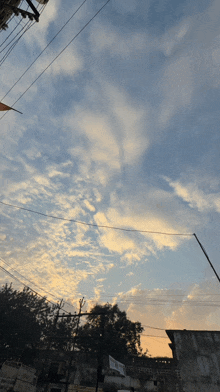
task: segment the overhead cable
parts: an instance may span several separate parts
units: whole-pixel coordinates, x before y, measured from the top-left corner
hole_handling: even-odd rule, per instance
[[[16,34],[14,38],[7,44],[1,52],[5,50],[8,45],[13,42],[16,37],[18,36],[18,37],[15,42],[11,45],[5,54],[0,61],[0,67],[8,57],[14,48],[22,37],[36,22],[35,20],[33,21],[27,21],[20,31]],[[40,10],[40,15],[43,12],[46,6],[46,4],[42,6]],[[19,37],[19,35],[22,31],[23,29],[24,31]],[[38,4],[37,8],[38,8],[40,4]],[[28,5],[27,10],[29,7]],[[19,22],[22,22],[22,18],[21,21]]]
[[[181,233],[174,233],[160,232],[145,230],[133,229],[129,229],[112,226],[102,225],[84,222],[73,219],[68,219],[63,217],[59,217],[43,213],[30,209],[23,207],[16,206],[11,204],[0,201],[0,204],[10,207],[15,208],[20,210],[24,210],[29,212],[54,219],[71,222],[93,227],[111,229],[129,232],[135,232],[144,233],[157,234],[175,236],[193,236],[193,234]]]
[[[156,327],[154,327],[142,324],[142,326],[147,328],[152,329],[163,330],[163,331],[167,329]]]
[[[10,267],[11,270],[19,275],[24,279],[30,283],[37,287],[44,292],[49,295],[55,298],[56,299],[60,300],[60,299],[51,293],[42,288],[32,281],[27,278],[19,272],[13,268],[11,267],[10,263],[6,262],[2,257],[0,257],[0,261],[1,261],[6,265],[9,267]]]
[[[0,45],[0,49],[3,45],[9,38],[18,27],[22,20],[22,17],[17,23],[10,33],[4,40]],[[11,21],[13,19],[12,17]],[[14,16],[15,18],[15,15]]]
[[[35,286],[39,288],[40,290],[49,295],[60,301],[60,298],[57,297],[53,294],[49,292],[32,281],[27,278],[19,272],[11,267],[10,265],[11,264],[7,262],[1,257],[0,256],[0,260],[9,267],[10,267],[12,271],[13,271],[19,275],[24,279]],[[26,285],[17,278],[12,274],[11,273],[11,277],[12,277],[17,280],[22,284],[29,288],[33,291],[30,287],[28,284],[28,286]],[[65,304],[73,307],[73,305],[68,302],[65,301]],[[62,309],[64,312],[69,313],[66,310]],[[7,272],[10,273],[10,271]],[[38,295],[40,295],[39,293]],[[6,273],[6,270],[5,271]]]
[[[161,338],[166,339],[170,339],[168,337],[158,336],[153,335],[149,335],[141,334],[141,336],[150,337]]]
[[[65,23],[62,27],[49,42],[39,54],[35,59],[28,67],[24,72],[19,78],[8,91],[1,100],[3,100],[17,84],[23,77],[33,65],[44,52],[55,39],[66,26],[70,21],[76,14],[84,4],[87,0],[84,0],[81,4],[77,9],[70,17]]]
[[[8,57],[19,41],[22,37],[36,22],[27,22],[27,24],[19,31],[22,31],[26,26],[26,29],[24,31],[16,40],[7,51],[1,59],[0,62],[0,67],[3,64]],[[12,42],[14,39],[11,41]]]
[[[208,255],[205,249],[199,240],[195,233],[193,234],[195,238],[206,257],[209,263],[217,278],[220,284],[220,280],[219,276],[216,271],[208,256]]]
[[[0,52],[1,53],[6,49],[20,33],[27,25],[28,23],[29,25],[30,20],[27,20],[24,24],[20,31],[15,35],[12,39]],[[6,42],[13,32],[17,29],[20,24],[22,24],[23,20],[23,17],[20,16],[20,20],[19,21],[12,31],[11,32],[2,43],[0,46],[0,47]],[[26,10],[27,11],[29,7],[29,5]]]
[[[11,273],[6,269],[4,267],[0,266],[0,269],[8,275],[17,281],[25,287],[29,288],[32,292],[41,297],[45,299],[45,300],[53,305],[57,305],[55,303],[49,300],[44,296],[43,296],[36,291],[34,290],[29,286],[28,286],[24,283],[18,278]]]
[[[94,19],[102,10],[110,1],[111,0],[107,0],[107,1],[93,16],[80,30],[69,42],[58,54],[48,65],[38,76],[29,86],[20,96],[13,104],[11,107],[13,107],[25,94],[35,83],[46,71],[55,61],[69,46],[80,34]],[[8,112],[5,112],[5,113],[0,119],[1,120]]]

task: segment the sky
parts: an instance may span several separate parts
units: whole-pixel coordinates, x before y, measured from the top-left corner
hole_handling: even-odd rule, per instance
[[[103,0],[87,0],[80,9],[10,92],[11,88],[82,3],[78,1],[50,0],[41,15],[39,22],[26,31],[5,61],[3,57],[6,52],[4,41],[21,18],[16,16],[9,24],[8,30],[0,32],[1,101],[24,113],[8,112],[0,120],[1,143],[0,148],[0,202],[65,219],[56,219],[0,204],[0,265],[38,292],[56,302],[46,291],[67,302],[64,309],[76,311],[79,299],[85,297],[87,311],[97,303],[117,303],[132,321],[140,321],[145,328],[141,341],[143,350],[152,356],[172,356],[165,329],[197,329],[220,330],[220,286],[195,238],[191,234],[195,233],[205,248],[217,272],[220,273],[219,250],[220,180],[219,176],[220,156],[219,152],[220,44],[220,1],[186,0],[111,0],[83,30],[79,32],[104,4]],[[0,285],[13,282],[13,287],[20,289],[21,284],[0,270]],[[138,231],[123,231],[97,226],[110,226]],[[77,34],[79,34],[62,53],[58,55]],[[48,70],[41,74],[54,59]],[[190,234],[183,237],[175,234]],[[176,235],[156,234],[160,232]],[[67,219],[85,223],[71,222]]]

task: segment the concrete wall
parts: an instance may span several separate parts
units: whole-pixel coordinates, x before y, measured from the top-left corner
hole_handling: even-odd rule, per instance
[[[12,388],[16,392],[36,392],[36,383],[37,379],[35,375],[35,369],[24,365],[18,362],[6,362],[2,366],[0,373],[0,392],[7,391],[7,389]]]
[[[180,391],[187,392],[220,392],[220,331],[198,331],[176,330],[170,330],[166,331],[172,342],[171,347],[173,351],[173,356],[177,359],[180,378]]]

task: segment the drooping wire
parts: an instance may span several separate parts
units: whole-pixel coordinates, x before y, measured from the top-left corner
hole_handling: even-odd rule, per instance
[[[203,252],[211,267],[217,278],[220,284],[220,279],[218,274],[210,260],[208,255],[205,249],[199,240],[196,234],[195,233],[193,234],[195,238]]]
[[[11,267],[10,263],[6,262],[1,256],[0,259],[3,263],[9,267],[11,268],[9,269],[16,273],[21,277],[39,289],[45,293],[53,297],[58,300],[60,300],[60,298],[59,298],[53,294],[49,292],[32,281],[27,278],[19,272],[13,268]],[[24,285],[20,280],[13,275],[11,274],[14,278],[15,279],[17,279],[20,283]],[[65,305],[66,304],[70,306],[74,306],[73,305],[65,301]],[[69,313],[66,310],[62,309],[64,312]],[[30,288],[31,290],[30,286],[25,285],[25,286]],[[7,272],[10,273],[10,271]]]
[[[44,296],[43,296],[36,291],[31,288],[24,283],[18,278],[11,273],[6,269],[4,267],[0,266],[0,268],[1,270],[12,278],[17,281],[25,287],[29,288],[31,291],[37,295],[38,295],[43,298],[48,302],[52,304],[52,305],[56,305],[55,303],[49,300]]]
[[[25,25],[23,27],[17,34],[5,47],[1,52],[5,50],[8,45],[20,34],[23,29],[25,29],[24,31],[11,46],[0,61],[0,67],[8,57],[19,41],[22,37],[36,22],[35,20],[33,21],[27,21]],[[41,15],[44,10],[46,6],[46,4],[42,6],[39,12],[40,14]],[[37,7],[38,9],[39,5],[39,3]]]
[[[25,287],[27,287],[31,291],[40,297],[46,299],[44,300],[50,303],[54,306],[54,305],[58,305],[57,304],[51,301],[44,296],[43,296],[37,292],[38,291],[32,289],[29,285],[27,285],[18,278],[11,273],[6,269],[4,267],[0,266],[0,270],[1,270],[12,278],[17,281]],[[62,311],[68,314],[70,313],[64,309],[62,309]]]
[[[149,335],[141,334],[142,336],[149,337],[161,338],[165,339],[169,339],[169,337],[157,336],[153,335]]]
[[[100,225],[91,223],[87,223],[82,221],[80,221],[73,219],[68,219],[63,217],[59,217],[43,213],[30,209],[23,207],[16,206],[11,204],[0,201],[0,204],[13,208],[26,211],[46,217],[59,220],[71,222],[92,227],[102,228],[111,229],[129,232],[136,232],[143,233],[158,234],[162,235],[179,236],[193,236],[193,234],[187,233],[174,233],[160,232],[145,230],[133,229],[129,229],[112,226],[104,225]]]
[[[0,66],[2,66],[2,65],[8,57],[24,34],[37,22],[27,22],[27,24],[21,29],[19,33],[25,28],[27,28],[24,31],[11,46],[0,60]],[[10,44],[9,42],[8,46]],[[14,39],[11,41],[12,42]]]
[[[0,47],[5,43],[17,27],[18,27],[22,20],[22,17],[19,22],[18,22],[14,28],[10,33],[0,45]],[[11,23],[14,18],[15,18],[15,14],[13,13],[7,23],[10,26]],[[24,0],[22,0],[19,6],[21,7],[23,3]]]
[[[13,268],[11,267],[10,263],[8,263],[1,257],[0,256],[0,261],[1,261],[6,265],[11,268],[9,269],[16,273],[21,277],[30,283],[37,287],[44,292],[49,295],[57,299],[59,299],[59,298],[44,289],[43,289],[35,283],[27,278],[19,272]]]
[[[12,39],[0,52],[1,54],[13,41],[21,32],[27,25],[29,22],[29,21],[28,19],[22,28]],[[11,35],[18,27],[23,21],[23,17],[20,16],[20,20],[11,32],[2,43],[0,46],[1,47],[8,39]],[[27,11],[29,7],[28,5],[26,11]]]
[[[66,26],[77,13],[87,0],[84,0],[81,4],[77,9],[70,17],[65,23],[62,27],[49,42],[39,54],[35,59],[28,67],[15,83],[13,85],[4,96],[2,99],[3,100],[17,84],[29,70],[34,64],[38,59],[44,52],[55,39]]]
[[[167,329],[156,327],[154,327],[142,324],[142,326],[147,328],[161,330],[165,331]]]
[[[13,104],[11,107],[13,107],[26,93],[36,82],[47,70],[56,60],[69,46],[80,34],[95,18],[102,10],[111,0],[107,0],[106,2],[93,16],[80,30],[69,42],[58,54],[48,65],[38,76],[29,86],[20,96]],[[6,111],[2,117],[1,116],[0,121],[8,112]]]
[[[18,27],[20,24],[22,20],[21,18],[19,21],[20,22],[18,22],[10,33],[0,45],[1,48],[3,45],[9,38]],[[10,19],[9,24],[11,21],[15,16],[15,15]],[[3,49],[4,50],[7,46]]]

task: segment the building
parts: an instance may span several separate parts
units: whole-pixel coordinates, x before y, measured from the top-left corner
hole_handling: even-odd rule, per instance
[[[99,392],[131,391],[136,392],[220,392],[220,331],[205,331],[167,330],[166,332],[171,341],[170,346],[173,353],[173,358],[159,358],[137,357],[124,358],[125,372],[121,372],[109,367],[109,357],[105,354],[102,359],[102,371],[99,384]],[[53,350],[39,350],[38,354],[33,365],[34,369],[17,362],[5,362],[0,372],[0,392],[11,390],[19,392],[58,392],[65,392],[68,385],[68,392],[96,392],[97,371],[99,364],[96,354],[92,353],[73,352],[69,353]],[[38,380],[36,389],[37,375]]]
[[[177,370],[179,377],[179,392],[220,392],[220,331],[207,331],[185,330],[167,330],[166,332],[172,343],[170,345],[173,353],[173,357],[177,365]]]
[[[36,392],[36,382],[37,384],[36,370],[28,366],[26,366],[19,362],[7,361],[2,365],[0,372],[0,392],[12,391],[17,392]]]
[[[126,377],[122,377],[116,371],[114,376],[109,374],[109,369],[105,378],[105,382],[115,382],[118,388],[116,389],[121,389],[134,390],[140,392],[176,392],[179,384],[178,379],[178,375],[177,371],[176,362],[173,358],[166,358],[162,357],[154,358],[135,357],[131,360],[125,362],[126,366]]]

